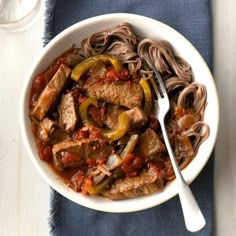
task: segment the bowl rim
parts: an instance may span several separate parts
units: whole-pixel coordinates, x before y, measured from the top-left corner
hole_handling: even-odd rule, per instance
[[[79,198],[76,199],[71,193],[65,190],[65,185],[64,188],[51,179],[49,177],[45,172],[36,159],[29,141],[27,133],[28,127],[27,128],[25,120],[28,119],[28,110],[25,106],[28,102],[27,91],[31,88],[31,84],[34,76],[35,69],[42,58],[58,41],[67,36],[73,31],[97,21],[106,21],[112,18],[122,21],[122,18],[130,18],[134,20],[144,20],[150,23],[155,24],[166,29],[176,36],[180,38],[188,47],[192,48],[201,60],[202,65],[204,65],[206,70],[207,70],[213,85],[212,89],[216,97],[216,108],[215,127],[216,129],[213,137],[212,144],[208,151],[208,157],[204,159],[196,172],[191,176],[185,176],[186,168],[182,171],[182,173],[187,183],[189,184],[197,177],[204,167],[209,159],[215,145],[218,132],[219,122],[219,105],[217,89],[212,75],[206,63],[200,54],[194,46],[181,34],[169,26],[157,20],[145,16],[127,13],[113,13],[109,14],[101,15],[89,18],[74,24],[64,30],[52,39],[42,50],[34,62],[29,71],[23,84],[20,99],[19,120],[21,133],[26,151],[37,170],[46,182],[54,189],[65,197],[80,205],[96,210],[107,212],[120,213],[124,213],[138,211],[150,208],[156,206],[165,202],[177,195],[177,188],[175,180],[172,181],[174,186],[169,192],[165,194],[163,198],[158,201],[155,201],[155,194],[144,196],[151,201],[145,201],[146,205],[138,204],[127,204],[127,207],[122,208],[108,204],[109,208],[94,202]],[[131,198],[130,202],[132,202]]]

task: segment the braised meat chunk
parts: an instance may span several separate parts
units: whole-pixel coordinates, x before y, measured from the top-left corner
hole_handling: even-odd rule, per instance
[[[74,92],[72,92],[62,95],[59,107],[60,121],[60,122],[68,133],[74,130],[77,122],[77,109],[74,98],[73,93]]]
[[[131,122],[131,127],[132,129],[139,128],[140,128],[146,125],[148,121],[147,117],[142,109],[138,107],[136,107],[134,108],[127,111],[126,110],[126,115],[127,113],[129,117]]]
[[[69,167],[76,167],[81,165],[82,164],[86,163],[87,159],[94,159],[98,160],[101,159],[105,159],[111,154],[113,149],[113,145],[101,139],[97,139],[93,140],[89,139],[79,139],[81,140],[76,140],[74,141],[68,140],[55,144],[52,149],[54,162],[55,167],[59,170],[62,170]]]
[[[137,152],[141,154],[141,156],[152,157],[153,155],[161,153],[165,151],[166,150],[165,146],[160,139],[156,133],[151,128],[147,128],[140,136],[138,141],[137,148]]]
[[[104,102],[113,104],[126,107],[131,109],[137,106],[141,106],[143,97],[143,92],[142,87],[138,84],[129,81],[129,82],[118,81],[110,83],[112,82],[95,83],[88,86],[87,92],[89,97],[92,97]]]
[[[123,179],[119,179],[115,181],[112,185],[110,189],[103,192],[102,195],[112,200],[119,200],[127,198],[138,197],[136,196],[144,195],[160,191],[163,189],[163,180],[156,175],[153,174],[146,171],[143,171],[139,176],[135,177],[127,177]]]
[[[37,136],[40,140],[44,142],[48,142],[49,140],[49,135],[54,131],[55,121],[53,121],[46,117],[47,118],[45,118],[39,123],[37,131]]]
[[[62,64],[57,71],[53,77],[44,89],[40,95],[37,101],[35,106],[32,110],[30,114],[32,116],[38,120],[41,121],[46,115],[50,108],[56,100],[58,97],[61,91],[65,85],[68,78],[71,72],[71,69],[63,64]]]

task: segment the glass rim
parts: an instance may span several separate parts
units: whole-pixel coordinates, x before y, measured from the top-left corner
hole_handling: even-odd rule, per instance
[[[32,9],[25,15],[17,20],[10,21],[6,21],[4,22],[0,21],[0,27],[3,27],[4,28],[17,26],[17,24],[21,24],[22,22],[26,22],[27,25],[32,19],[39,11],[41,7],[42,3],[41,5],[41,0],[37,0],[37,1]],[[30,20],[29,21],[29,22],[26,21]]]

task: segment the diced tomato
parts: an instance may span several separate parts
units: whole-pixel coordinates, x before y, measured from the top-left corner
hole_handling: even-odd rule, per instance
[[[65,165],[68,161],[70,163],[76,160],[80,160],[81,158],[78,154],[67,151],[65,152],[64,152],[62,157],[62,161]]]
[[[49,162],[53,159],[52,148],[51,146],[46,146],[43,150],[44,160]]]
[[[135,155],[133,154],[129,154],[124,157],[122,162],[125,163],[130,163],[135,157]]]
[[[80,173],[76,174],[78,175],[73,176],[71,180],[73,183],[75,187],[75,191],[77,192],[81,192],[84,196],[85,195],[87,194],[87,190],[92,184],[92,180],[88,177]]]
[[[130,79],[130,75],[128,70],[125,68],[122,69],[121,72],[116,72],[114,68],[111,67],[107,69],[105,80],[110,81],[115,81],[122,80],[126,81]]]
[[[114,68],[108,68],[107,71],[106,76],[106,80],[109,81],[117,81],[118,79],[118,75]]]
[[[87,162],[90,166],[96,166],[96,164],[97,164],[95,159],[91,158],[89,158],[88,157]]]
[[[144,162],[143,158],[140,157],[133,154],[128,154],[123,160],[123,164],[121,165],[121,169],[123,170],[127,177],[133,177],[138,175],[138,170],[139,170],[143,167],[144,163]]]
[[[159,122],[155,116],[151,113],[150,114],[148,118],[149,122],[148,123],[148,127],[154,130],[155,132],[157,130],[159,126]]]
[[[92,180],[90,178],[86,177],[84,183],[82,187],[82,193],[83,195],[87,195],[87,191],[88,193],[87,189],[91,186],[92,186]]]
[[[100,158],[102,159],[99,159],[96,161],[98,165],[103,164],[108,160],[104,158]]]
[[[72,139],[75,140],[86,138],[89,138],[89,134],[90,136],[88,129],[87,130],[83,129],[85,127],[82,127],[82,128],[74,132],[72,136]]]
[[[132,164],[135,169],[138,169],[142,168],[143,164],[143,159],[141,157],[137,156],[136,156],[133,161]]]
[[[45,87],[47,83],[46,82],[44,78],[44,74],[39,74],[41,75],[38,75],[35,79],[32,84],[32,89],[35,89],[33,90],[40,92],[38,91],[42,91]]]
[[[126,174],[134,171],[134,166],[133,168],[132,164],[122,164],[121,168]]]
[[[52,149],[53,148],[49,145],[45,145],[43,142],[39,141],[36,143],[40,159],[47,162],[51,162],[53,158]]]
[[[43,153],[45,158],[46,159],[44,160],[51,161],[53,156],[52,153],[52,147],[50,146],[46,146],[43,151]]]
[[[92,139],[97,139],[102,137],[101,132],[102,131],[94,126],[90,126],[89,129],[89,134],[90,132],[89,138]]]

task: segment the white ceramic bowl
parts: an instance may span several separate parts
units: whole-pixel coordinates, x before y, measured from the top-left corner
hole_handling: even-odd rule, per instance
[[[75,192],[64,185],[62,181],[51,171],[47,164],[39,159],[30,127],[30,121],[28,115],[28,103],[32,80],[38,73],[44,70],[51,61],[75,43],[80,43],[80,41],[95,32],[115,26],[123,22],[127,22],[131,23],[136,33],[141,36],[154,39],[164,39],[170,42],[176,53],[181,56],[191,65],[194,79],[205,85],[207,89],[208,97],[207,101],[208,103],[205,113],[205,121],[210,125],[210,137],[201,146],[196,157],[182,172],[187,183],[191,183],[199,174],[207,162],[213,149],[217,137],[219,117],[219,109],[217,92],[213,78],[205,62],[201,56],[186,38],[165,24],[149,18],[137,15],[129,14],[109,14],[88,19],[80,22],[66,29],[52,40],[44,49],[32,67],[25,81],[21,96],[20,109],[20,124],[24,143],[28,153],[36,168],[49,185],[50,185],[57,191],[67,198],[81,205],[97,210],[109,212],[131,212],[149,208],[157,205],[163,203],[177,194],[177,188],[175,180],[169,183],[162,192],[126,200],[117,201],[113,201],[100,197],[87,197]]]

